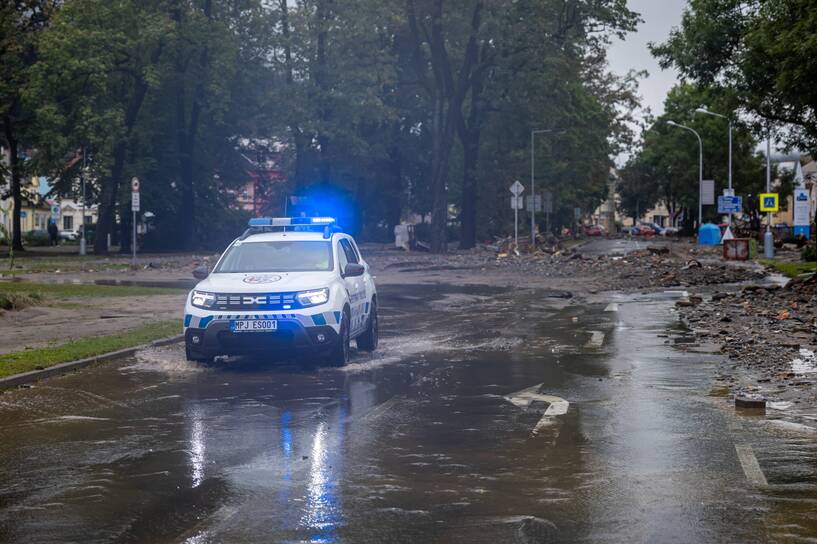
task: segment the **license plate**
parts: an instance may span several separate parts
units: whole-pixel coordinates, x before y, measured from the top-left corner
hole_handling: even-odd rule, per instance
[[[277,321],[273,320],[230,320],[230,329],[232,333],[247,332],[269,332],[277,330]]]

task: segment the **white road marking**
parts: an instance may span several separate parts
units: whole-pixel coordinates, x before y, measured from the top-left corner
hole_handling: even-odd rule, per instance
[[[516,406],[525,409],[529,407],[534,402],[545,402],[549,404],[543,415],[532,430],[532,434],[536,434],[540,429],[552,423],[554,417],[563,415],[567,413],[569,406],[569,402],[560,397],[538,393],[543,384],[539,384],[509,395],[504,398]]]
[[[748,480],[754,485],[764,487],[768,485],[766,478],[760,467],[756,457],[751,446],[747,445],[736,445],[735,446],[739,461]]]
[[[610,303],[605,307],[604,312],[618,312],[619,310],[619,304],[617,303]]]
[[[604,342],[605,336],[604,332],[598,331],[586,331],[591,333],[591,339],[586,343],[585,347],[594,348],[600,348]]]

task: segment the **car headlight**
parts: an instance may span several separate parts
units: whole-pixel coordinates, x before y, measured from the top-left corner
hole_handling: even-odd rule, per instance
[[[328,302],[329,298],[329,290],[327,287],[322,289],[300,292],[296,294],[296,299],[302,307],[319,305]]]
[[[191,301],[192,305],[196,307],[208,309],[215,305],[216,299],[216,295],[212,293],[200,291],[193,291],[193,295]]]

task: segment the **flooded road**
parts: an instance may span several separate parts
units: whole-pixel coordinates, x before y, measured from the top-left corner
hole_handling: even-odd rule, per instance
[[[670,346],[685,339],[672,306],[681,292],[635,295],[604,294],[580,301],[555,292],[412,285],[380,288],[382,344],[373,356],[356,352],[347,368],[314,370],[295,363],[243,359],[206,366],[186,362],[181,345],[145,351],[132,358],[0,395],[0,542],[371,542],[817,542],[817,435],[758,417],[740,416],[710,389],[717,356],[695,345],[682,352]]]

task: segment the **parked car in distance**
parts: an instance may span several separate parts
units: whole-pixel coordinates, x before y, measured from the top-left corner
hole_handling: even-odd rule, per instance
[[[630,228],[630,234],[636,236],[652,236],[656,234],[655,229],[645,224],[640,224],[634,226]]]
[[[584,234],[587,236],[606,236],[607,232],[605,228],[601,225],[595,224],[597,225],[584,226]]]
[[[63,240],[74,241],[79,238],[79,233],[74,231],[68,230],[60,230],[59,233],[59,238]]]

